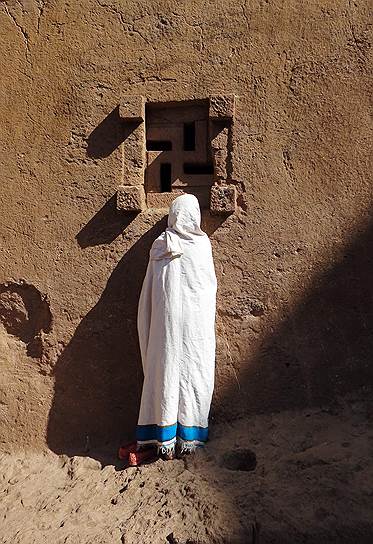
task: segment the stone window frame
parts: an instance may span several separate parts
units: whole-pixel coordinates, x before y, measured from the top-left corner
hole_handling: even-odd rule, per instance
[[[148,208],[145,187],[146,151],[146,125],[145,120],[147,99],[142,95],[122,96],[119,106],[119,116],[122,122],[130,129],[129,134],[123,143],[125,147],[123,155],[121,183],[117,190],[117,209],[123,212],[131,213],[144,211]],[[208,118],[209,136],[214,172],[210,195],[210,212],[214,214],[233,214],[236,210],[236,202],[237,198],[235,185],[229,177],[229,166],[232,162],[232,128],[235,116],[235,110],[236,104],[235,95],[210,95],[208,99]],[[168,207],[170,203],[180,192],[158,193],[159,198],[153,198],[153,204],[160,208]]]

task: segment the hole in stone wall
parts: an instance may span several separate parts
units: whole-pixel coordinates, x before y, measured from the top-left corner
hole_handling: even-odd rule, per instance
[[[184,123],[183,130],[183,147],[185,151],[194,151],[195,149],[196,132],[195,127],[195,122],[193,121],[194,122]]]
[[[192,175],[212,175],[214,171],[213,164],[207,163],[208,164],[190,163],[184,163],[183,168],[185,174]]]
[[[155,141],[157,140],[147,140],[146,145],[147,152],[148,151],[168,151],[172,150],[172,143],[171,141],[163,140]]]
[[[162,163],[160,166],[160,178],[161,192],[171,192],[172,188],[171,168],[171,164],[169,163]]]
[[[7,332],[12,335],[17,337],[27,345],[28,354],[32,357],[39,357],[41,354],[41,332],[50,332],[52,325],[52,315],[50,311],[48,300],[39,291],[35,286],[21,282],[19,283],[11,282],[0,285],[0,321],[4,326]]]

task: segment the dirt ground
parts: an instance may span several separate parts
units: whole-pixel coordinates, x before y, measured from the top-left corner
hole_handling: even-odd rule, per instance
[[[1,483],[0,522],[2,544],[142,543],[184,544],[205,543],[371,543],[373,539],[373,401],[367,400],[369,392],[364,390],[329,407],[259,416],[213,425],[209,445],[194,457],[170,462],[159,461],[139,468],[123,468],[118,460],[104,452],[90,452],[90,457],[71,457],[50,453],[3,453],[0,462]]]

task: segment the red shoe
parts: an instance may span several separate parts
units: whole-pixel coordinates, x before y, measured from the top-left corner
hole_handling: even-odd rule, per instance
[[[134,466],[138,466],[146,461],[149,461],[157,458],[156,448],[151,448],[147,449],[133,452],[130,452],[128,458],[128,465],[134,467]]]
[[[118,454],[118,458],[122,460],[128,461],[129,454],[133,452],[136,452],[137,447],[137,443],[136,442],[132,442],[120,447],[119,446]]]

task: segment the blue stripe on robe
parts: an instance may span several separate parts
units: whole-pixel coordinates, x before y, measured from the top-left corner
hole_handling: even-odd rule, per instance
[[[155,440],[159,442],[166,442],[171,440],[177,436],[186,441],[194,441],[205,442],[208,437],[208,427],[204,428],[195,426],[184,426],[179,423],[167,426],[147,425],[137,425],[136,432],[136,436],[137,440],[142,441]]]
[[[176,434],[177,424],[166,426],[159,426],[155,425],[137,425],[136,434],[136,438],[141,441],[152,440],[156,440],[159,442],[166,442],[175,438]]]
[[[177,427],[177,435],[184,440],[188,441],[192,441],[196,440],[202,442],[207,441],[208,435],[208,427],[204,428],[195,426],[194,427],[184,426],[178,422]]]

